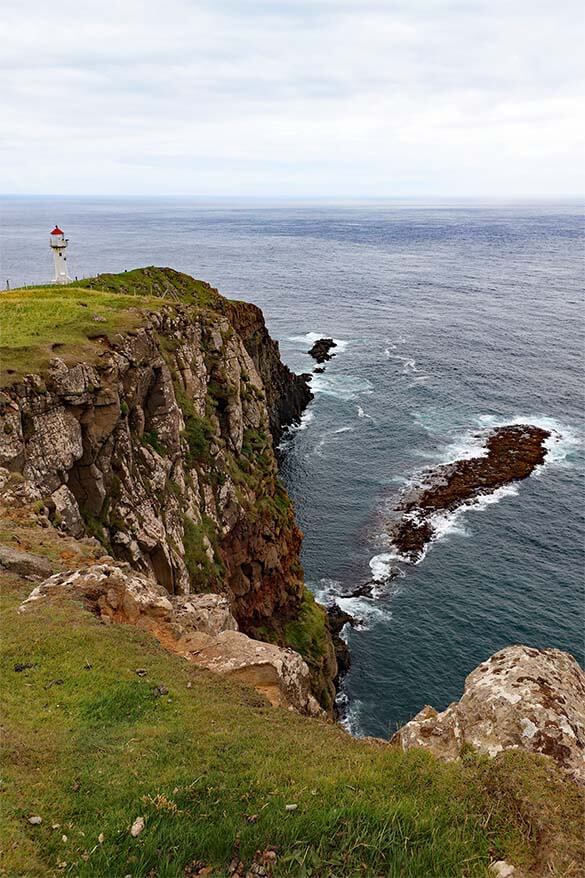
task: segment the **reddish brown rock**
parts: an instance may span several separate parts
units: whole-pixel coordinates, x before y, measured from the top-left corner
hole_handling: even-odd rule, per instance
[[[549,431],[530,425],[513,425],[497,428],[485,436],[485,455],[440,466],[423,474],[420,484],[396,507],[401,519],[391,528],[390,535],[393,543],[401,555],[411,561],[416,561],[435,534],[434,516],[440,513],[453,511],[510,483],[527,478],[537,466],[544,462],[546,455],[545,444],[550,435]]]

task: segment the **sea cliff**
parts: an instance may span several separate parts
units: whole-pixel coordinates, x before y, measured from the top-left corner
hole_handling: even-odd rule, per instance
[[[130,309],[136,320],[127,331],[108,331],[101,326],[108,321],[97,312],[89,347],[79,352],[71,345],[54,342],[37,372],[10,380],[0,396],[0,466],[23,476],[42,516],[73,537],[94,536],[106,553],[152,578],[171,595],[211,592],[225,594],[240,631],[286,646],[290,633],[298,649],[298,629],[309,611],[312,632],[303,637],[317,695],[325,709],[331,712],[334,694],[335,658],[324,614],[304,591],[300,552],[302,538],[288,494],[279,479],[274,449],[287,425],[299,417],[311,396],[308,384],[282,364],[277,343],[269,337],[261,311],[253,304],[227,301],[209,286],[168,269],[147,269],[116,276],[104,275],[86,282],[84,289],[137,299]]]

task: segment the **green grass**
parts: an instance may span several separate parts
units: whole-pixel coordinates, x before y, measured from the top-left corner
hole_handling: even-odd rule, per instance
[[[332,708],[332,698],[328,684],[331,679],[331,664],[334,659],[333,650],[326,620],[326,611],[316,603],[311,592],[305,589],[303,600],[298,612],[296,619],[287,623],[284,629],[283,642],[302,655],[309,667],[313,690],[320,703],[327,708]]]
[[[179,878],[188,864],[198,859],[214,866],[213,876],[224,876],[238,838],[241,858],[249,865],[255,852],[274,845],[278,854],[275,876],[443,878],[486,875],[487,862],[502,857],[529,867],[538,861],[539,825],[572,827],[559,849],[559,868],[578,855],[579,801],[574,787],[561,785],[545,760],[511,754],[503,760],[441,764],[423,752],[406,753],[352,739],[335,726],[268,707],[254,691],[197,669],[167,653],[148,634],[127,626],[103,625],[77,605],[37,606],[17,617],[16,607],[31,585],[5,579],[2,614],[3,738],[2,809],[3,875],[11,878],[62,875],[96,878],[120,876]],[[146,818],[146,828],[137,839],[130,837],[129,828],[137,816]],[[19,674],[13,670],[17,661],[35,664]],[[44,821],[38,828],[27,823],[30,815],[40,815]],[[284,808],[289,802],[299,806],[291,814]],[[169,690],[161,696],[156,690],[161,684]]]
[[[162,299],[108,294],[68,286],[10,291],[0,296],[0,343],[1,381],[3,385],[11,383],[24,373],[43,371],[52,357],[59,356],[69,362],[78,362],[80,357],[91,360],[104,349],[104,340],[113,334],[135,328],[144,322],[144,313],[129,308],[150,311],[161,307]],[[103,321],[95,321],[94,316],[99,316]]]
[[[96,277],[83,280],[76,284],[82,288],[98,290],[111,293],[151,297],[164,297],[168,304],[177,301],[206,308],[223,308],[224,298],[207,283],[170,268],[161,268],[152,266],[114,274],[101,274]]]
[[[52,357],[59,356],[70,364],[83,359],[91,362],[103,349],[112,335],[134,329],[143,324],[148,313],[178,303],[204,308],[223,308],[224,299],[207,284],[170,269],[144,268],[118,274],[105,274],[64,286],[42,286],[4,292],[0,296],[0,386],[6,386],[27,373],[43,371]]]

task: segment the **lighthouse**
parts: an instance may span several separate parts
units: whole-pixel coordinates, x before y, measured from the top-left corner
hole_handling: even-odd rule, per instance
[[[66,239],[62,230],[56,225],[50,234],[50,245],[53,253],[55,270],[55,275],[53,283],[60,284],[65,284],[71,281],[67,271],[67,258],[65,253],[68,243],[68,239]]]

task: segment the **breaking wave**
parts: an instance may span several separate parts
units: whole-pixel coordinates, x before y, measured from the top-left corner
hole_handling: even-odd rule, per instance
[[[287,340],[294,342],[305,344],[310,348],[317,341],[323,338],[327,338],[332,337],[322,333],[309,332],[304,335],[289,336]],[[340,352],[344,352],[347,348],[349,341],[335,338],[332,338],[336,346],[336,351]]]
[[[359,394],[371,392],[373,388],[371,382],[367,379],[361,379],[355,376],[350,375],[330,374],[324,373],[315,375],[311,387],[314,394],[321,394],[347,401],[355,399]]]

